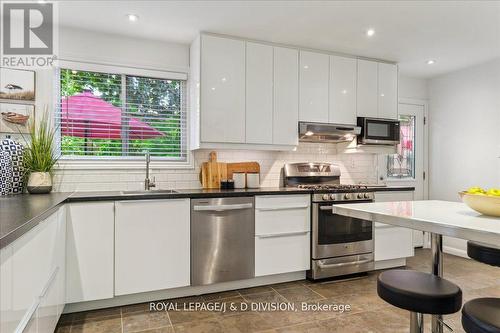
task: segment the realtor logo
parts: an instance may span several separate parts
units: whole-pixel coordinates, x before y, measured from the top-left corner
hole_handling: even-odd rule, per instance
[[[58,32],[56,28],[57,16],[57,3],[44,1],[32,2],[27,1],[19,2],[6,2],[2,1],[1,11],[1,41],[0,66],[29,69],[52,66],[56,57]]]
[[[53,54],[54,37],[53,16],[53,3],[3,3],[3,54],[8,55],[44,55]]]

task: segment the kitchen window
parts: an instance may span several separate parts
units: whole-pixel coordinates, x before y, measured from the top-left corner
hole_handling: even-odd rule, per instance
[[[166,162],[184,164],[188,161],[187,139],[186,80],[149,77],[137,75],[122,74],[115,72],[90,71],[68,68],[59,69],[58,82],[58,106],[56,114],[56,124],[58,128],[58,144],[62,160],[119,160],[124,161],[142,159],[146,151],[149,151],[153,159]]]

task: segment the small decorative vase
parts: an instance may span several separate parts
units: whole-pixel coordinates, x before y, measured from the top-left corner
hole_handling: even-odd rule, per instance
[[[49,172],[32,172],[29,177],[27,185],[27,189],[29,193],[34,194],[44,194],[52,192],[52,178]]]

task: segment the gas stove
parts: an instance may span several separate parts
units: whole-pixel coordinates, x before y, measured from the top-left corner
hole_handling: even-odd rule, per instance
[[[345,184],[340,184],[340,169],[338,165],[327,163],[309,163],[295,163],[285,164],[284,169],[284,176],[285,186],[309,190],[313,191],[313,202],[345,201],[372,201],[374,197],[374,191],[365,185]]]
[[[328,163],[293,163],[284,165],[283,171],[285,187],[298,188],[312,191],[311,238],[311,268],[307,272],[307,278],[314,280],[370,271],[374,269],[374,230],[372,221],[338,215],[333,208],[336,204],[355,202],[370,202],[374,200],[374,189],[363,185],[340,184],[341,171],[337,165]]]

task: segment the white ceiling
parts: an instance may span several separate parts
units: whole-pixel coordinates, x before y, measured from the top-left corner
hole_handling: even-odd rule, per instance
[[[399,62],[401,74],[417,77],[429,77],[462,68],[500,56],[500,1],[294,1],[61,1],[59,8],[61,25],[129,36],[189,44],[200,31],[206,31],[280,43],[383,59]],[[126,16],[129,12],[139,15],[139,20],[134,23],[128,22]],[[374,37],[366,38],[365,30],[371,27],[377,31]],[[435,59],[436,63],[431,66],[426,64],[427,59]]]

